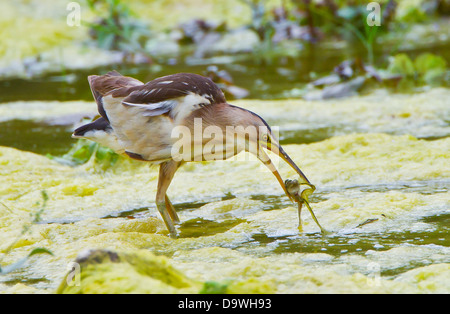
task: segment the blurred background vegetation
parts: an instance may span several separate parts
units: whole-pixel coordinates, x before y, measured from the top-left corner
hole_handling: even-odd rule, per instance
[[[183,71],[208,75],[222,87],[229,98],[248,98],[271,99],[287,98],[324,99],[369,92],[376,88],[386,88],[394,92],[416,92],[432,86],[449,86],[450,31],[450,0],[390,0],[376,1],[380,4],[381,26],[368,26],[367,21],[369,1],[313,0],[130,0],[79,0],[80,26],[72,25],[74,10],[67,5],[72,1],[30,0],[3,1],[0,6],[0,101],[39,99],[67,100],[74,99],[92,99],[85,77],[93,73],[101,73],[114,69],[147,81],[159,76]]]

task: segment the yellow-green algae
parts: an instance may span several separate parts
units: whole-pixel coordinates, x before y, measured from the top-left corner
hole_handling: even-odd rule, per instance
[[[192,164],[180,169],[169,191],[174,203],[201,200],[211,202],[197,210],[181,211],[179,216],[183,222],[199,218],[218,221],[235,220],[236,224],[222,232],[191,238],[170,239],[153,206],[156,189],[157,171],[139,163],[123,163],[106,172],[97,170],[93,162],[74,168],[59,164],[42,156],[3,147],[0,150],[0,199],[3,204],[0,208],[1,248],[2,253],[20,231],[22,225],[29,221],[30,212],[39,208],[40,190],[46,190],[50,198],[42,216],[43,223],[32,226],[32,233],[21,239],[3,259],[4,264],[12,263],[36,247],[47,247],[55,256],[33,256],[26,268],[4,278],[37,278],[41,280],[34,292],[52,292],[63,279],[67,266],[81,251],[91,248],[103,248],[118,252],[129,251],[145,255],[147,250],[170,256],[173,267],[196,282],[235,280],[239,282],[256,280],[280,293],[315,292],[449,292],[449,287],[445,280],[434,285],[416,283],[428,279],[427,275],[420,276],[420,267],[413,270],[417,275],[408,277],[404,273],[401,280],[381,279],[382,285],[369,285],[367,276],[350,269],[385,258],[387,263],[394,260],[400,264],[406,249],[419,256],[433,250],[433,263],[444,263],[449,255],[446,247],[436,251],[426,246],[406,246],[369,254],[337,257],[324,253],[301,253],[269,254],[272,247],[263,245],[236,250],[231,249],[249,241],[253,235],[262,233],[269,236],[296,235],[296,208],[290,206],[268,211],[260,210],[263,202],[249,199],[252,194],[262,194],[283,196],[276,180],[255,161],[230,161]],[[410,136],[393,136],[382,134],[355,134],[331,138],[322,142],[306,145],[288,145],[285,150],[301,164],[305,172],[323,190],[360,184],[371,185],[412,180],[448,180],[450,175],[447,163],[450,157],[450,138],[433,141],[418,140]],[[323,226],[334,232],[350,231],[367,219],[377,217],[378,221],[364,226],[366,230],[385,231],[414,223],[414,213],[432,211],[439,207],[443,209],[450,201],[449,193],[425,194],[399,191],[365,193],[345,191],[326,193],[326,199],[312,204]],[[150,206],[150,212],[137,219],[120,218],[106,219],[98,218],[126,210]],[[427,274],[437,267],[442,275],[437,280],[449,279],[450,269],[445,264],[427,266],[424,270]],[[18,285],[0,285],[4,292],[30,291],[29,287],[19,281]],[[307,215],[304,222],[304,233],[317,232],[315,225]],[[108,285],[105,278],[105,283],[98,292],[126,292]],[[238,198],[222,201],[214,201],[215,197],[231,192]],[[122,264],[120,269],[132,271],[131,277],[137,276],[138,272]],[[287,177],[295,175],[282,165],[282,172]],[[101,273],[111,276],[115,271],[106,267]],[[159,283],[152,292],[161,292]]]
[[[53,293],[64,280],[68,265],[87,249],[104,249],[141,260],[164,260],[164,265],[193,284],[180,289],[142,275],[141,270],[128,263],[98,265],[102,271],[89,272],[89,277],[102,285],[83,285],[84,292],[136,292],[150,281],[155,285],[146,285],[145,292],[199,292],[205,282],[227,283],[236,291],[285,293],[348,292],[431,293],[450,292],[450,278],[448,238],[442,236],[423,245],[399,240],[393,245],[371,243],[367,249],[366,237],[411,233],[433,234],[435,228],[421,218],[448,212],[450,197],[447,187],[450,176],[450,137],[430,141],[420,140],[410,135],[390,135],[382,133],[355,133],[330,138],[323,141],[305,145],[285,145],[285,149],[318,188],[312,199],[312,206],[322,225],[333,233],[328,237],[320,238],[317,227],[306,212],[303,216],[304,234],[297,231],[297,209],[284,195],[275,178],[255,159],[242,154],[233,160],[187,164],[178,171],[168,193],[175,204],[187,204],[179,213],[182,223],[178,240],[169,238],[165,227],[154,206],[154,196],[156,192],[157,170],[143,163],[121,159],[111,168],[105,171],[93,159],[81,166],[71,167],[60,164],[43,156],[0,146],[0,257],[2,265],[8,265],[27,255],[33,248],[44,247],[52,251],[54,255],[33,255],[25,267],[0,278],[0,291],[6,293]],[[272,119],[271,124],[289,119],[295,128],[304,128],[294,120],[305,121],[306,125],[333,125],[338,118],[364,132],[385,131],[400,134],[417,120],[417,135],[446,135],[448,89],[434,89],[417,95],[391,95],[379,94],[341,100],[308,102],[300,100],[274,101],[242,101],[235,103]],[[17,119],[19,114],[29,119],[44,121],[96,110],[93,102],[17,102],[0,105],[2,119]],[[20,234],[23,224],[30,224],[30,214],[42,207],[41,190],[46,190],[49,197],[41,220],[5,254],[5,250]],[[284,178],[296,177],[292,170],[272,155]],[[337,240],[348,241],[354,252],[336,252]],[[381,275],[371,270],[370,265],[378,265],[384,273],[393,270],[395,276]],[[116,278],[117,285],[108,285],[110,278]],[[135,285],[123,281],[132,277]],[[377,120],[368,118],[377,113]],[[310,241],[316,241],[312,251]],[[82,292],[68,289],[64,292]]]
[[[69,1],[53,1],[46,0],[42,1],[27,1],[27,4],[8,1],[2,1],[0,5],[0,38],[2,38],[0,48],[0,65],[6,66],[11,61],[37,55],[48,50],[66,46],[76,39],[80,39],[84,34],[85,28],[75,27],[69,27],[66,22],[67,13],[66,6]]]
[[[195,293],[201,292],[204,284],[189,278],[172,266],[168,258],[161,256],[156,256],[148,251],[142,250],[117,253],[104,250],[94,250],[81,253],[76,262],[80,268],[80,272],[71,277],[66,275],[56,293],[74,294],[79,293]],[[224,283],[227,293],[272,293],[271,287],[265,283],[254,279],[244,281]]]

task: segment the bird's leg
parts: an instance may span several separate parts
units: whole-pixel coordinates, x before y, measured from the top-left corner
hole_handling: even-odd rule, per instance
[[[299,201],[298,204],[298,214],[299,222],[298,229],[301,233],[303,230],[302,224],[301,213],[303,203]]]
[[[166,206],[166,192],[169,186],[178,167],[179,163],[173,160],[168,161],[163,163],[160,166],[158,185],[158,188],[156,196],[156,205],[164,221],[169,232],[171,237],[176,237],[177,233],[173,222],[170,214],[169,214],[171,210],[170,206]]]
[[[167,195],[166,193],[165,197],[165,201],[166,207],[172,220],[175,224],[179,224],[180,222],[180,220],[173,205]]]

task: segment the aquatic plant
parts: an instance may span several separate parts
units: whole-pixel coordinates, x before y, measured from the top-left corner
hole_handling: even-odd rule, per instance
[[[415,87],[420,87],[424,85],[437,86],[447,86],[450,81],[450,72],[447,68],[447,62],[443,57],[435,55],[431,53],[423,53],[413,60],[406,53],[400,53],[389,58],[389,65],[385,68],[376,68],[370,65],[364,64],[361,59],[351,60],[346,60],[334,68],[333,73],[313,81],[310,85],[315,88],[322,88],[320,92],[315,91],[305,92],[303,96],[307,99],[320,99],[346,97],[364,89],[369,89],[373,87],[380,87],[391,88],[395,91],[406,92],[413,91]]]
[[[335,36],[342,38],[351,44],[355,44],[355,40],[360,42],[367,52],[367,62],[374,65],[374,46],[376,37],[387,32],[390,28],[396,8],[395,1],[391,0],[383,6],[381,14],[384,22],[377,26],[369,25],[367,21],[368,14],[366,2],[357,2],[351,5],[344,3],[337,3],[331,0],[325,2],[325,5],[320,5],[306,1],[295,1],[300,9],[306,11],[308,16],[312,16],[308,20],[309,28],[313,30],[315,25],[322,32],[332,37]]]
[[[46,254],[53,255],[53,253],[47,249],[45,248],[35,248],[25,257],[14,263],[3,267],[0,264],[0,275],[5,275],[10,273],[23,267],[27,261],[28,261],[31,256],[39,254]]]
[[[108,148],[91,141],[83,139],[79,139],[72,147],[68,152],[61,157],[49,156],[48,157],[57,161],[61,163],[70,165],[72,166],[84,164],[91,160],[97,165],[100,169],[105,170],[115,165],[118,160],[121,157],[112,150]]]
[[[424,53],[415,58],[414,61],[407,55],[403,53],[391,56],[387,72],[401,76],[400,89],[406,90],[418,86],[425,84],[435,86],[448,85],[450,78],[446,60],[443,57],[435,55],[431,53]]]
[[[398,4],[398,11],[397,18],[400,22],[413,23],[419,23],[428,21],[434,17],[444,16],[448,16],[450,9],[450,2],[446,0],[418,0],[414,1],[406,0],[397,0]]]
[[[374,27],[367,24],[368,13],[367,8],[367,1],[359,1],[349,4],[344,2],[331,0],[319,2],[308,0],[295,0],[283,2],[282,6],[270,10],[267,2],[258,0],[240,0],[248,5],[252,13],[251,23],[246,26],[259,35],[260,43],[253,52],[257,60],[262,60],[267,63],[271,63],[276,59],[283,57],[296,57],[303,48],[302,44],[306,43],[315,44],[325,40],[342,39],[352,44],[359,41],[367,51],[367,63],[374,64],[374,46],[376,37],[390,29],[391,23],[394,19],[396,5],[395,1],[391,0],[384,4],[382,11],[383,25]],[[297,41],[299,45],[292,45]]]
[[[272,37],[270,36],[273,32],[272,20],[268,15],[268,11],[267,4],[262,0],[240,0],[244,3],[250,7],[252,16],[251,21],[249,28],[255,31],[258,35],[261,41],[265,41],[266,39]]]

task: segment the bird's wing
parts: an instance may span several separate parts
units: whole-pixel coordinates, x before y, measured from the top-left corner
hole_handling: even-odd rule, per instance
[[[142,109],[142,115],[148,117],[161,115],[166,113],[170,111],[177,106],[178,102],[177,100],[166,100],[158,103],[142,104],[136,104],[124,101],[123,100],[122,104],[128,107],[133,107]]]
[[[145,84],[140,81],[131,77],[127,77],[122,75],[116,71],[112,71],[100,76],[96,75],[92,75],[88,77],[88,81],[93,95],[98,107],[98,111],[103,118],[109,122],[109,120],[103,106],[103,102],[102,100],[103,96],[116,92],[120,90],[122,94],[123,93],[130,93],[132,89],[136,87]]]
[[[208,78],[199,75],[188,73],[180,73],[161,77],[149,82],[144,85],[133,88],[128,95],[124,95],[124,90],[117,90],[110,93],[114,97],[121,97],[126,96],[122,102],[124,106],[138,107],[143,109],[143,115],[148,116],[155,116],[168,113],[173,117],[182,112],[186,114],[191,111],[196,110],[206,105],[210,105],[226,102],[225,97],[219,87]]]

